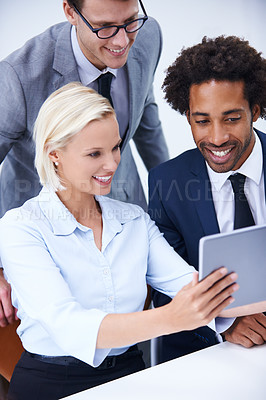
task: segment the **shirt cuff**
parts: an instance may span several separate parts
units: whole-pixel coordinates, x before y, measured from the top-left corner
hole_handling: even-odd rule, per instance
[[[208,324],[208,327],[215,331],[219,334],[225,331],[234,323],[235,319],[236,318],[229,318],[217,317]],[[218,337],[219,341],[220,339],[220,334]]]

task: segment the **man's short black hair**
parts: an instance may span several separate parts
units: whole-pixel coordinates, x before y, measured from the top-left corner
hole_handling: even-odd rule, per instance
[[[84,3],[85,0],[67,0],[68,3],[70,7],[74,7],[75,6],[79,11],[83,11],[82,10]]]
[[[234,36],[230,36],[226,37],[223,35],[213,39],[204,37],[201,43],[187,49],[183,49],[173,64],[168,68],[166,77],[162,86],[165,93],[165,97],[168,103],[176,110],[184,115],[189,109],[189,94],[191,85],[198,84],[212,80],[223,81],[244,81],[245,87],[244,92],[244,96],[249,102],[250,110],[256,104],[260,105],[261,112],[260,116],[266,120],[266,60],[255,49],[250,46],[248,41]]]
[[[84,0],[67,0],[68,3],[70,7],[74,7],[75,6],[78,10],[82,10],[82,8]]]

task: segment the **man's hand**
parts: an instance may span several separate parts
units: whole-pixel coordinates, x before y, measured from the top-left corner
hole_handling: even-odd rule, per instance
[[[11,302],[11,290],[10,286],[6,280],[5,279],[3,273],[3,271],[0,267],[0,327],[5,327],[9,324],[11,324],[16,320],[18,319],[16,315],[16,311]]]
[[[266,340],[266,316],[261,313],[242,317],[238,317],[229,329],[225,331],[222,335],[224,339],[232,343],[239,344],[247,348],[249,348],[255,345],[259,345],[263,344]]]

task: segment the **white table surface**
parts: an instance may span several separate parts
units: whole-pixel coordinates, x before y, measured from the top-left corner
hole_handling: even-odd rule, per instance
[[[69,400],[143,400],[163,400],[167,399],[176,400],[209,400],[266,400],[266,344],[248,349],[225,342],[209,348],[165,363],[93,388],[65,398]]]

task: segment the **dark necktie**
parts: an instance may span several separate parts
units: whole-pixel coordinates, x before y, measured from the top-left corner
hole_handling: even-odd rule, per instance
[[[112,107],[113,107],[113,104],[110,92],[112,77],[113,79],[113,74],[109,72],[102,74],[97,78],[98,84],[98,93],[107,98],[109,101]]]
[[[234,229],[237,229],[255,225],[255,223],[249,206],[248,201],[244,192],[244,187],[246,176],[239,173],[232,175],[228,178],[231,182],[234,194],[235,210]]]

